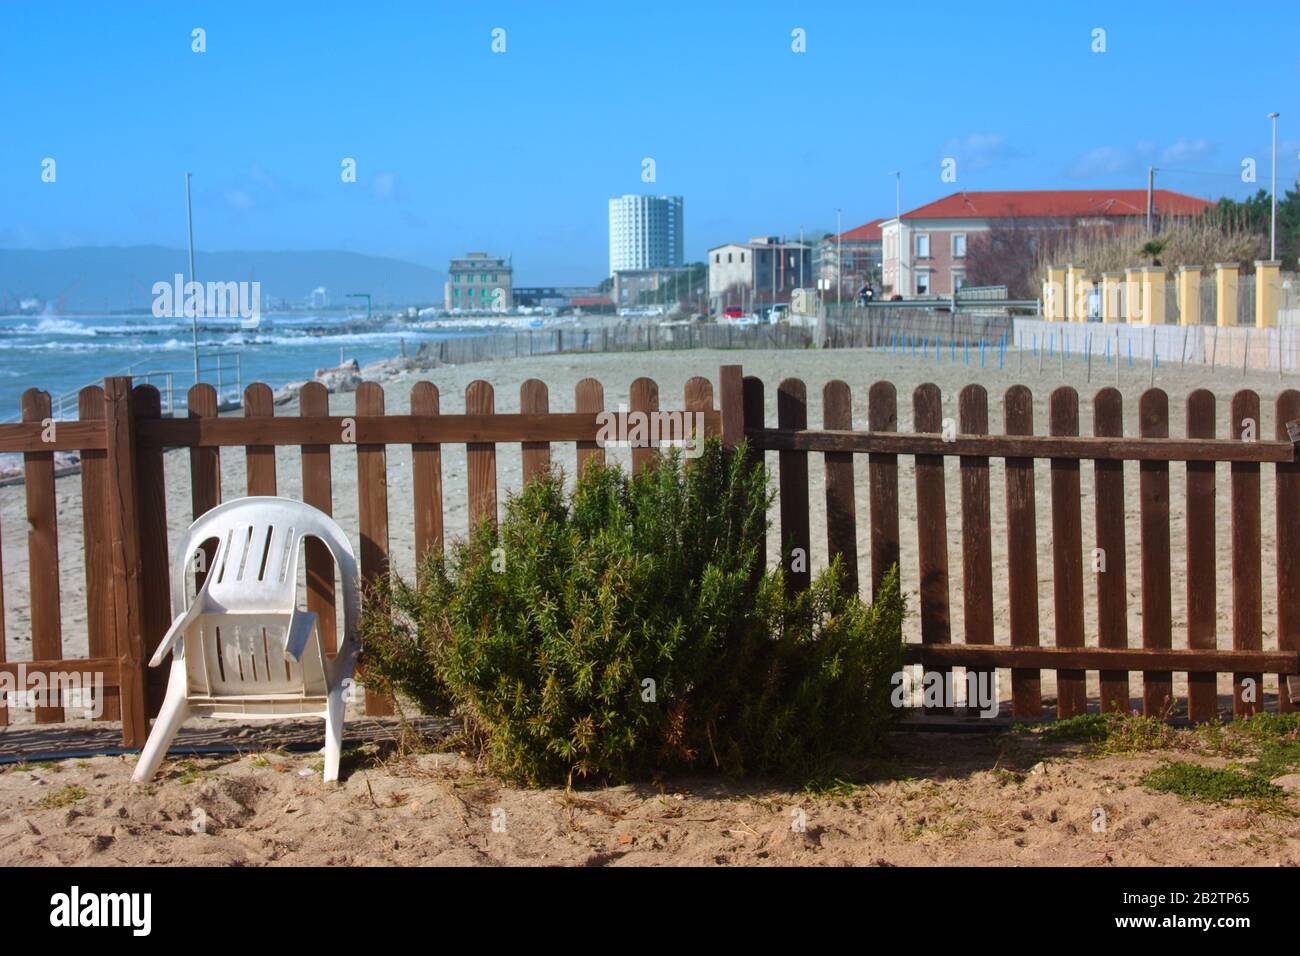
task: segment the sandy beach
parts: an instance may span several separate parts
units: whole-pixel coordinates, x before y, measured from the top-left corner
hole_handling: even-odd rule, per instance
[[[356,751],[346,755],[340,785],[321,783],[319,754],[277,751],[169,760],[153,784],[141,787],[128,783],[133,757],[102,757],[6,767],[0,773],[0,863],[7,865],[160,865],[875,866],[930,865],[1153,866],[1267,866],[1300,864],[1300,826],[1285,808],[1194,801],[1144,788],[1143,775],[1168,759],[1158,752],[1098,757],[1023,735],[893,734],[887,748],[855,780],[814,788],[764,781],[733,782],[714,777],[679,777],[624,786],[522,789],[499,783],[458,750],[406,754]],[[1203,758],[1205,766],[1222,767],[1224,759]]]
[[[716,383],[719,365],[737,363],[766,383],[767,422],[776,422],[776,386],[784,377],[800,377],[808,387],[810,428],[821,425],[820,393],[826,382],[841,378],[853,388],[855,427],[866,428],[866,393],[871,382],[887,378],[898,387],[899,430],[911,430],[911,391],[924,382],[935,382],[942,389],[945,416],[957,417],[956,398],[961,386],[976,381],[990,390],[990,431],[1001,431],[1003,392],[1019,381],[1033,389],[1035,430],[1045,433],[1050,390],[1067,383],[1080,391],[1080,433],[1091,434],[1091,397],[1097,389],[1115,384],[1115,372],[1095,362],[1089,384],[1083,363],[1071,359],[1063,376],[1058,359],[1038,373],[1036,359],[1026,355],[1022,373],[1015,353],[1008,356],[1005,371],[963,367],[960,352],[956,364],[877,350],[846,349],[819,351],[689,351],[551,356],[423,370],[383,370],[387,411],[407,413],[412,384],[425,379],[438,385],[443,413],[463,412],[465,387],[480,378],[494,385],[497,412],[518,411],[520,383],[536,377],[548,384],[551,411],[572,411],[575,383],[587,376],[604,382],[607,408],[627,402],[630,383],[643,374],[659,383],[661,408],[680,407],[685,381],[698,374]],[[1161,366],[1155,383],[1169,393],[1171,436],[1184,434],[1185,395],[1194,388],[1209,387],[1216,393],[1219,435],[1227,435],[1229,398],[1246,386],[1261,394],[1261,436],[1274,435],[1273,403],[1282,384],[1275,375],[1222,370],[1213,376],[1203,366]],[[72,476],[57,480],[63,647],[66,657],[86,655],[80,478]],[[31,659],[23,487],[0,487],[7,659]],[[391,552],[394,570],[408,577],[414,569],[410,447],[397,445],[388,449]],[[1050,495],[1047,462],[1038,462],[1036,480],[1041,643],[1053,644],[1054,625]],[[1184,465],[1170,467],[1174,645],[1185,646],[1187,594],[1185,567]],[[1007,547],[1003,467],[995,460],[991,475],[995,624],[998,642],[1008,642]],[[1218,646],[1231,647],[1232,612],[1228,465],[1218,466]],[[1276,647],[1276,574],[1270,555],[1275,536],[1273,468],[1262,466],[1263,588],[1264,648]],[[902,581],[913,611],[916,606],[917,567],[915,485],[911,458],[899,457]],[[963,633],[959,470],[950,459],[946,472],[952,632],[956,641]],[[1128,463],[1126,522],[1130,644],[1141,643],[1137,463]],[[464,536],[467,526],[465,447],[443,447],[444,512],[448,537]],[[187,451],[166,454],[168,528],[174,550],[192,519]],[[354,450],[333,446],[334,515],[356,540],[358,523]],[[822,458],[809,455],[813,572],[825,565],[827,553]],[[1126,434],[1137,434],[1137,398],[1149,383],[1148,367],[1121,370]],[[865,456],[856,456],[859,568],[869,568],[868,506]],[[243,449],[222,449],[223,496],[226,500],[244,494],[246,481]],[[497,462],[500,501],[521,485],[521,454],[517,447],[499,446]],[[279,493],[300,496],[301,468],[297,448],[280,448],[277,459]],[[1084,554],[1090,554],[1094,541],[1092,467],[1081,467]],[[1090,577],[1084,582],[1087,643],[1097,641],[1097,591]],[[346,415],[355,410],[353,393],[331,395],[331,412]],[[572,473],[575,447],[555,445],[552,461]],[[920,618],[913,612],[904,624],[907,640],[920,641]],[[1044,697],[1054,694],[1054,673],[1044,672]],[[276,415],[297,415],[295,401],[276,408]],[[610,448],[608,458],[627,463],[628,451]],[[1000,698],[1009,700],[1009,672],[1003,671]],[[769,534],[769,560],[775,561],[778,534]],[[1088,674],[1089,695],[1097,696],[1097,674]],[[1276,677],[1265,677],[1266,694],[1276,692]],[[1219,694],[1229,694],[1228,676],[1222,675]],[[1176,675],[1176,694],[1184,691],[1185,675]],[[1135,676],[1131,686],[1136,705],[1141,686]],[[767,455],[775,479],[776,453]],[[773,508],[773,528],[779,528],[779,513]],[[31,719],[15,710],[11,720]]]

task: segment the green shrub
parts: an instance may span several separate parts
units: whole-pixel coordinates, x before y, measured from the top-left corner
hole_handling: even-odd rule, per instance
[[[708,767],[729,772],[811,772],[836,753],[861,751],[873,745],[891,717],[890,678],[900,669],[903,604],[895,572],[871,607],[846,591],[838,563],[819,576],[806,592],[787,597],[781,571],[754,574],[770,504],[764,469],[710,441],[699,458],[686,464],[675,454],[631,479],[614,467],[591,466],[567,496],[560,474],[541,475],[508,503],[499,531],[486,524],[421,569],[414,587],[397,579],[370,599],[363,624],[366,680],[411,698],[426,712],[446,712],[449,705],[471,719],[484,736],[491,764],[501,775],[536,785],[583,775],[625,780],[663,770]]]

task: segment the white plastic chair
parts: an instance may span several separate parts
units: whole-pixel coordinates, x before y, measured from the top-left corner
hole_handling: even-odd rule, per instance
[[[345,706],[345,680],[351,676],[359,647],[357,635],[359,603],[357,563],[346,534],[328,515],[304,503],[277,497],[247,497],[221,504],[196,520],[189,529],[172,572],[173,623],[149,663],[157,667],[171,651],[172,665],[165,698],[132,777],[136,783],[152,779],[179,727],[190,714],[224,719],[322,717],[326,724],[324,781],[337,781]],[[340,571],[344,612],[344,634],[335,658],[325,656],[315,614],[297,609],[297,572],[301,541],[310,535],[325,543]],[[211,538],[219,542],[201,589],[187,608],[184,583],[195,551]]]

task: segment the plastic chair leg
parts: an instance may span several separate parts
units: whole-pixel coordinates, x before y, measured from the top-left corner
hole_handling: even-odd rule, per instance
[[[343,688],[330,691],[327,700],[325,754],[323,781],[334,782],[338,780],[345,710],[345,702]]]
[[[164,701],[132,776],[133,783],[144,783],[152,779],[166,754],[172,740],[189,713],[189,708],[183,692],[174,695],[170,691]]]

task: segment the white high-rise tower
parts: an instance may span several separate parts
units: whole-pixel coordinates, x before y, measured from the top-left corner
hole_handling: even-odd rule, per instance
[[[617,271],[680,267],[683,263],[683,197],[665,197],[625,195],[609,199],[609,267],[611,276]]]

